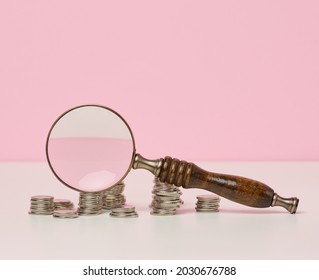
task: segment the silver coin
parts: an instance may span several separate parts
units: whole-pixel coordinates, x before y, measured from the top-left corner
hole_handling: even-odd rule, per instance
[[[36,195],[31,197],[30,202],[29,214],[36,215],[52,215],[54,208],[53,200],[54,198],[53,196],[45,195]]]
[[[197,203],[200,204],[205,204],[218,203],[221,201],[219,200],[205,200],[207,201],[201,200],[197,200]]]
[[[123,206],[121,205],[125,204],[126,200],[125,196],[121,194],[112,196],[107,195],[102,199],[103,205],[103,209],[109,210],[113,208],[117,208]]]
[[[201,208],[212,208],[219,207],[219,204],[208,204],[210,205],[204,204],[196,204],[196,207]]]
[[[99,199],[80,199],[79,202],[86,204],[100,204],[101,202],[101,200]]]
[[[169,209],[175,209],[180,208],[180,205],[173,204],[169,205],[171,204],[161,204],[152,202],[151,206],[157,208],[166,210]]]
[[[80,195],[83,196],[88,197],[92,197],[101,195],[102,192],[80,192]]]
[[[52,215],[53,213],[53,211],[33,211],[31,210],[27,213],[34,215]]]
[[[78,217],[78,214],[76,210],[65,209],[63,210],[56,210],[53,212],[53,216],[55,217],[62,218],[74,218]]]
[[[175,198],[171,199],[165,199],[165,198],[156,196],[157,197],[153,197],[153,201],[165,204],[165,203],[168,204],[179,204],[179,199]]]
[[[54,198],[53,196],[45,195],[35,195],[37,196],[33,196],[32,195],[31,200],[42,201],[40,200],[48,201],[48,200],[50,201],[54,199]]]
[[[219,203],[213,204],[197,204],[199,203],[195,204],[198,206],[196,207],[214,207],[219,206]]]
[[[219,212],[219,211],[218,207],[217,209],[200,209],[196,208],[196,211],[199,212]]]
[[[37,206],[39,207],[35,206],[30,206],[30,209],[35,210],[53,210],[54,209],[52,205],[52,207],[47,207]]]
[[[54,199],[53,203],[54,201],[54,203],[63,204],[69,204],[72,202],[68,199]]]
[[[178,189],[177,188],[177,187],[172,188],[168,188],[168,189],[162,187],[158,188],[156,188],[154,187],[152,191],[153,194],[164,195],[164,196],[175,195],[180,195],[183,193]]]
[[[159,215],[163,216],[168,215],[175,215],[177,210],[183,202],[180,198],[182,193],[179,188],[171,184],[163,183],[159,181],[158,177],[154,177],[154,184],[152,192],[153,193],[152,200],[150,207],[153,211],[149,212],[153,215]]]
[[[178,206],[181,204],[178,202],[162,201],[154,200],[153,199],[152,204],[158,205],[169,206]]]
[[[79,203],[79,208],[101,208],[102,205],[98,203],[95,204],[91,203],[81,203],[80,205]]]
[[[55,210],[54,213],[57,214],[75,214],[78,212],[74,209],[62,209],[60,210]]]
[[[65,206],[55,206],[54,209],[57,210],[70,210],[74,209],[74,205],[72,204],[73,205]]]
[[[137,213],[133,213],[124,215],[120,215],[111,213],[110,214],[109,213],[110,217],[121,218],[134,218],[138,217],[138,214]]]
[[[40,204],[44,204],[45,205],[49,204],[53,204],[53,200],[31,200],[31,202],[30,200],[31,204],[36,204],[34,205]]]
[[[119,194],[123,192],[125,185],[125,183],[123,182],[121,182],[116,185],[109,188],[102,193],[104,194]]]
[[[113,206],[111,209],[110,217],[124,218],[126,217],[131,218],[138,217],[138,215],[136,211],[135,212],[135,207],[131,205],[123,204],[125,203],[125,197],[123,197],[124,199],[114,201]]]
[[[72,219],[80,217],[77,215],[79,214],[73,215],[54,215],[53,213],[53,217],[55,218],[66,219]]]
[[[102,214],[102,211],[92,211],[94,212],[86,211],[78,211],[78,214],[82,216],[93,216]]]
[[[135,207],[131,205],[124,205],[119,208],[116,208],[112,209],[112,213],[116,212],[117,213],[129,212],[133,212],[135,211]]]
[[[220,197],[216,195],[201,195],[197,196],[197,201],[196,206],[195,208],[197,212],[219,212],[219,209]]]
[[[161,211],[155,210],[153,209],[150,213],[151,215],[164,216],[175,215],[176,213],[176,211]]]
[[[211,211],[213,211],[217,209],[218,211],[219,207],[209,208],[205,208],[195,207],[196,210]]]
[[[45,208],[53,208],[54,206],[54,204],[40,204],[42,203],[34,204],[33,203],[29,206],[32,207],[37,207],[42,208],[40,207]]]
[[[54,218],[63,219],[72,219],[80,217],[78,215],[70,216],[57,216],[53,215]]]
[[[39,202],[35,203],[33,202],[29,205],[34,206],[39,206],[50,207],[54,205],[54,203],[50,203],[44,202],[46,203]]]
[[[110,214],[114,215],[115,216],[128,216],[138,214],[134,211],[130,212],[121,212],[123,213],[117,212],[111,212]]]
[[[100,210],[102,209],[100,205],[81,205],[81,206],[77,208],[81,209],[86,210],[84,209],[93,210],[97,210],[101,209]]]
[[[30,206],[30,209],[33,209],[38,210],[36,209],[41,210],[54,210],[54,209],[53,205],[49,207],[35,206]]]
[[[219,204],[213,205],[200,205],[196,204],[196,207],[201,208],[214,208],[219,207]]]
[[[78,215],[77,211],[73,209],[72,210],[70,209],[63,209],[59,210],[55,210],[53,214],[53,215],[60,216],[66,216],[71,215],[69,216]]]
[[[102,192],[89,193],[81,192],[79,198],[78,208],[77,210],[79,215],[98,215],[102,213],[102,204],[103,206],[102,199]]]
[[[201,195],[197,196],[197,199],[201,201],[204,200],[202,201],[211,200],[218,200],[219,202],[220,198],[220,197],[216,195]]]
[[[79,199],[85,201],[99,201],[100,200],[100,196],[90,197],[81,196]]]

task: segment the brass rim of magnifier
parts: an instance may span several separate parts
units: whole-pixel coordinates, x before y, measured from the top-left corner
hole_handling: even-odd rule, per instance
[[[52,125],[48,133],[48,135],[46,141],[46,153],[47,161],[51,170],[58,180],[63,184],[72,189],[76,191],[81,192],[82,191],[68,184],[61,179],[55,171],[50,161],[48,149],[50,137],[52,131],[57,123],[66,115],[72,111],[73,111],[80,108],[87,107],[98,107],[106,110],[111,112],[117,116],[124,122],[130,133],[133,145],[133,151],[131,161],[129,166],[126,172],[119,181],[118,181],[113,185],[105,189],[106,190],[111,188],[117,184],[123,181],[123,180],[127,175],[131,169],[132,168],[136,152],[135,144],[135,140],[132,131],[130,127],[123,117],[118,113],[112,109],[105,106],[93,104],[88,104],[84,105],[81,105],[68,110],[58,117]],[[85,191],[88,192],[90,191]]]

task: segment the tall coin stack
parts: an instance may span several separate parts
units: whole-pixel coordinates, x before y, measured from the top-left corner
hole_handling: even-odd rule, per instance
[[[81,215],[97,215],[102,213],[102,192],[89,193],[81,192],[80,193],[78,208],[78,214]]]
[[[54,210],[54,201],[53,203],[54,198],[53,196],[43,195],[39,195],[35,196],[32,196],[31,199],[31,204],[29,212],[29,214],[44,215],[52,215]]]
[[[195,208],[197,212],[218,212],[219,210],[220,197],[216,195],[198,195],[197,198],[196,208]]]
[[[178,187],[168,184],[161,183],[158,178],[159,177],[155,177],[154,180],[154,185],[152,193],[153,193],[153,198],[152,202],[150,206],[152,209],[151,214],[154,215],[164,215],[162,216],[171,215],[175,215],[177,210],[183,202],[180,198],[180,197],[182,193],[178,188]]]
[[[107,210],[111,210],[111,209],[120,207],[125,204],[126,200],[124,195],[122,194],[124,190],[125,185],[124,182],[121,182],[116,185],[104,191],[102,195],[102,205],[103,209]]]

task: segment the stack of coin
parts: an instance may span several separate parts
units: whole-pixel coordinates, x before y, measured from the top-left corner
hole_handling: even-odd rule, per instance
[[[31,204],[29,214],[46,215],[52,215],[53,213],[54,208],[54,204],[53,202],[54,198],[53,196],[43,195],[39,195],[35,196],[32,196],[31,199]]]
[[[74,207],[73,203],[70,200],[66,199],[54,199],[54,210],[60,210],[73,209]]]
[[[78,217],[78,213],[77,210],[73,209],[61,209],[57,210],[54,210],[53,215],[53,217],[58,218],[65,218],[67,219],[76,218]]]
[[[135,212],[135,207],[130,205],[122,205],[121,207],[117,208],[113,208],[111,211],[110,215],[111,217],[122,218],[133,218],[138,217],[138,215],[136,211]]]
[[[124,182],[122,182],[108,189],[103,192],[102,199],[103,209],[109,210],[113,208],[117,208],[120,207],[125,204],[126,200],[124,195],[122,193],[124,190],[125,185]]]
[[[89,193],[81,192],[80,192],[78,212],[79,215],[97,215],[102,213],[102,192]]]
[[[154,215],[172,215],[176,214],[176,211],[180,206],[183,202],[180,198],[181,194],[182,194],[180,190],[175,186],[167,184],[161,183],[157,177],[155,177],[154,182],[155,183],[153,189],[153,198],[152,202],[150,206],[152,209],[151,214]]]
[[[216,195],[198,195],[197,198],[196,208],[195,208],[197,212],[217,212],[219,211],[219,207],[220,197]]]

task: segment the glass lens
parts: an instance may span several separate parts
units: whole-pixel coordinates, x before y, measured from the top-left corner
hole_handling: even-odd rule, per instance
[[[93,105],[88,105],[75,108],[70,110],[64,114],[55,122],[48,135],[46,151],[49,164],[54,173],[63,183],[72,188],[84,192],[96,192],[104,190],[112,186],[121,181],[130,170],[135,152],[135,148],[134,139],[131,131],[124,119],[113,111],[105,107]]]

